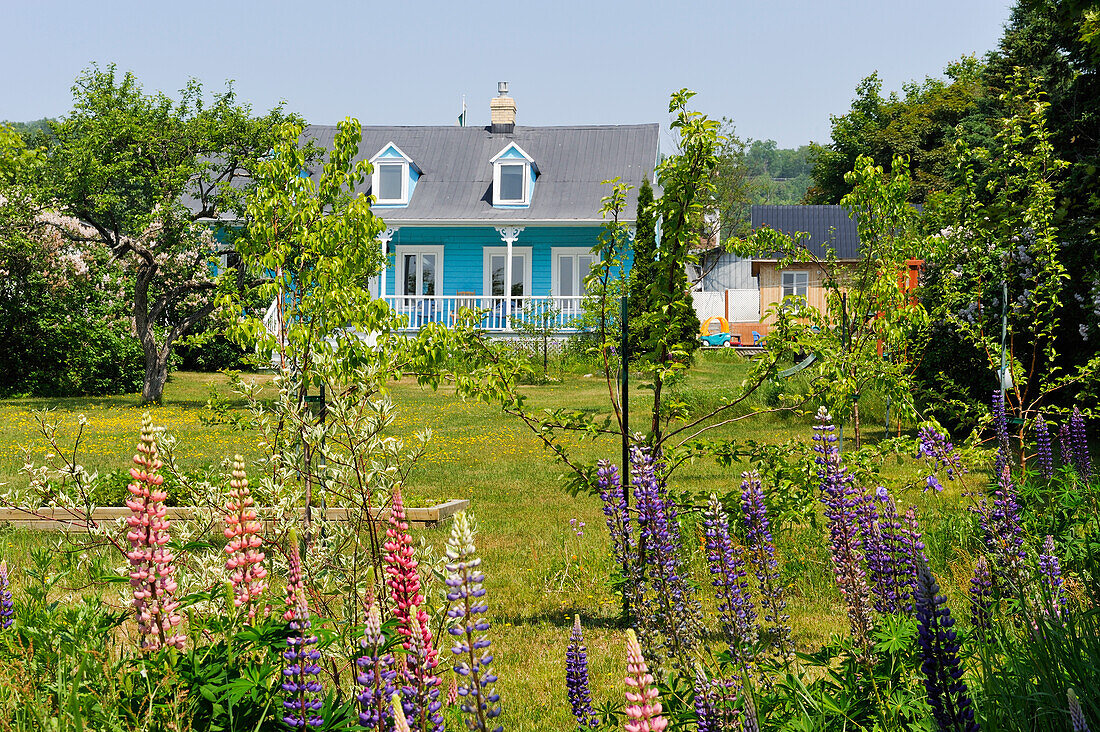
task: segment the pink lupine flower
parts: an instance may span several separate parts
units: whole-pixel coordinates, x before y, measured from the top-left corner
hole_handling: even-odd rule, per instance
[[[242,456],[238,454],[234,456],[234,461],[228,501],[226,507],[224,536],[229,540],[225,550],[228,555],[226,567],[230,574],[234,595],[233,603],[236,608],[244,608],[250,624],[255,620],[258,599],[265,590],[267,572],[263,565],[265,554],[260,549],[262,542],[260,535],[262,527],[258,521],[249,489]]]
[[[639,643],[633,629],[627,629],[627,671],[625,679],[626,689],[626,700],[625,713],[626,717],[625,732],[663,732],[669,723],[662,715],[662,706],[659,700],[653,677],[649,672]]]
[[[300,608],[308,608],[305,593],[301,561],[299,553],[297,533],[291,529],[288,539],[288,554],[289,574],[285,589],[285,602],[286,608],[283,617],[286,622],[293,621],[298,616]]]
[[[409,534],[400,487],[394,490],[389,522],[383,547],[384,551],[385,572],[387,576],[386,584],[390,588],[395,607],[394,614],[399,622],[398,631],[404,638],[402,645],[406,650],[412,649],[411,639],[414,629],[409,609],[421,607],[424,602],[412,538]],[[434,648],[427,612],[417,609],[417,622],[427,654],[426,671],[437,667],[438,650]]]
[[[163,486],[163,477],[157,473],[163,463],[159,460],[150,414],[144,413],[138,452],[133,458],[134,466],[130,471],[133,482],[127,487],[132,497],[125,502],[133,514],[126,519],[129,530],[127,534],[132,549],[126,555],[133,568],[129,575],[143,650],[154,651],[169,646],[182,649],[187,638],[174,630],[182,621],[177,611],[180,604],[172,597],[178,585],[174,579],[173,554],[166,546],[169,541],[167,511],[164,504],[167,494]]]

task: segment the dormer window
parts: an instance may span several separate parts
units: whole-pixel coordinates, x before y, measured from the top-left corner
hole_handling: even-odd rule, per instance
[[[379,206],[407,206],[421,172],[412,160],[391,141],[368,161],[374,166],[371,189],[375,199],[375,204]]]
[[[490,160],[494,167],[493,194],[493,205],[501,207],[528,207],[532,199],[533,185],[538,173],[534,160],[515,143],[511,143]]]

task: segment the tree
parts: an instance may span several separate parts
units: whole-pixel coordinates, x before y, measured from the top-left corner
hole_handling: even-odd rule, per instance
[[[847,114],[831,117],[831,141],[824,145],[811,145],[813,186],[806,193],[806,202],[813,204],[837,204],[852,188],[845,178],[862,154],[889,173],[895,157],[907,159],[912,183],[910,192],[911,202],[922,203],[931,193],[949,189],[952,169],[951,152],[956,127],[961,125],[974,142],[989,135],[978,103],[984,92],[981,63],[973,57],[965,57],[946,68],[947,81],[931,78],[903,85],[904,97],[892,92],[886,99],[881,95],[882,83],[877,72],[863,79],[857,87],[851,110]]]
[[[272,148],[274,128],[286,116],[277,108],[262,118],[252,118],[249,106],[238,104],[231,86],[208,101],[198,81],[191,81],[175,101],[163,93],[146,95],[132,73],[118,79],[113,65],[104,70],[93,67],[79,77],[74,87],[74,107],[67,119],[51,125],[51,134],[45,138],[42,196],[54,202],[60,212],[86,223],[93,233],[70,240],[90,249],[105,249],[125,279],[133,327],[144,354],[145,370],[141,397],[147,403],[161,400],[173,345],[213,311],[218,285],[210,265],[220,250],[231,248],[236,233],[231,227],[212,228],[211,223],[227,217],[240,218],[242,192],[257,161]],[[238,288],[246,285],[245,272],[235,272]]]
[[[15,132],[0,127],[0,343],[0,395],[74,396],[132,391],[140,382],[140,354],[130,338],[124,309],[117,295],[117,282],[110,275],[105,256],[95,257],[73,246],[64,234],[85,235],[89,232],[76,221],[39,208],[28,187],[37,178],[41,160],[36,150],[28,150]]]

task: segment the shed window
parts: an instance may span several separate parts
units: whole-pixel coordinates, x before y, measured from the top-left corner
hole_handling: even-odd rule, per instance
[[[792,297],[800,298],[805,303],[808,291],[809,273],[805,271],[784,271],[782,274],[782,291],[781,293],[783,298]]]

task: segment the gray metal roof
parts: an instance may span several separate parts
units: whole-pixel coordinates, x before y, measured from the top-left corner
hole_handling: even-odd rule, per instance
[[[824,258],[826,247],[833,249],[838,259],[857,259],[861,256],[856,221],[843,206],[835,205],[752,205],[751,210],[751,225],[754,230],[764,225],[791,235],[801,232],[809,233],[809,238],[802,241],[818,257]]]
[[[600,221],[601,198],[610,193],[610,187],[600,182],[617,177],[632,186],[623,219],[635,219],[637,189],[643,177],[651,177],[658,154],[659,125],[655,124],[635,125],[556,127],[516,127],[512,133],[492,134],[487,127],[427,126],[364,126],[357,159],[370,159],[392,141],[423,170],[407,207],[375,209],[387,223],[476,222],[538,222]],[[534,159],[539,174],[534,185],[531,206],[525,209],[497,209],[492,206],[493,166],[488,161],[513,141]],[[334,126],[310,125],[302,137],[315,140],[318,145],[330,150],[337,130]],[[370,179],[365,180],[363,192],[370,193]]]

